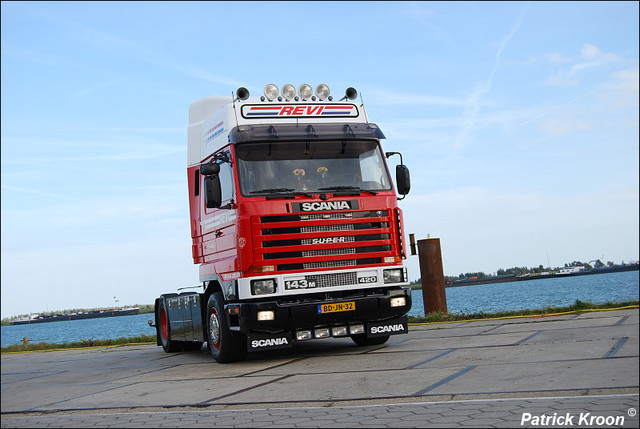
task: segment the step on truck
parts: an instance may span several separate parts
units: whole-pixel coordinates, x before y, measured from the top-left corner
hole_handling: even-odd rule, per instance
[[[408,333],[407,314],[412,306],[407,271],[402,262],[406,257],[402,213],[397,204],[410,190],[410,176],[399,152],[383,152],[380,140],[386,138],[376,124],[370,122],[355,89],[349,87],[340,101],[334,101],[328,86],[320,83],[313,92],[311,85],[284,85],[281,90],[271,83],[264,88],[264,96],[251,97],[247,88],[240,88],[230,96],[209,96],[190,104],[188,135],[188,185],[193,262],[199,265],[200,286],[179,289],[177,293],[164,294],[155,300],[155,325],[158,345],[166,351],[200,350],[205,342],[216,361],[223,363],[241,360],[250,352],[292,347],[295,342],[332,337],[350,337],[358,346],[384,344],[391,335]],[[395,190],[386,161],[390,156],[397,155]]]

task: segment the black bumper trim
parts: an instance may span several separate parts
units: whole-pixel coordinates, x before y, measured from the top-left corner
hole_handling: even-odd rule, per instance
[[[321,327],[329,327],[382,322],[405,316],[411,308],[411,294],[409,288],[386,289],[382,294],[344,297],[293,303],[279,302],[275,300],[243,302],[230,305],[238,309],[238,326],[237,331],[247,334],[255,333],[274,334],[285,332],[293,333],[298,330],[306,330]],[[355,302],[355,310],[330,313],[318,313],[318,307],[324,304],[333,304],[342,302]],[[274,311],[274,320],[266,321],[257,321],[257,311]],[[391,298],[405,297],[407,305],[400,307],[391,307]]]

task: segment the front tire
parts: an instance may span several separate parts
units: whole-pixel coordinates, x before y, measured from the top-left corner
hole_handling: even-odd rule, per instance
[[[228,363],[242,360],[246,357],[247,351],[245,338],[240,335],[236,335],[230,331],[227,318],[224,312],[224,303],[222,293],[216,292],[209,297],[207,305],[207,332],[208,346],[214,359],[220,363]]]

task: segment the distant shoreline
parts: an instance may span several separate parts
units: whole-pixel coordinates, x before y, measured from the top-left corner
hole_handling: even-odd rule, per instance
[[[54,322],[58,321],[75,320],[89,319],[130,315],[134,315],[139,314],[139,308],[137,307],[129,308],[117,309],[97,310],[85,312],[78,312],[47,315],[39,314],[34,314],[24,318],[17,318],[11,321],[9,325],[19,325]]]
[[[506,282],[525,281],[546,279],[551,278],[560,278],[587,275],[604,274],[628,271],[638,271],[640,268],[640,264],[631,264],[627,265],[620,265],[609,267],[597,268],[564,274],[553,273],[543,274],[533,274],[521,276],[517,276],[512,274],[499,276],[491,276],[475,279],[462,279],[451,282],[446,282],[444,287],[453,287]]]

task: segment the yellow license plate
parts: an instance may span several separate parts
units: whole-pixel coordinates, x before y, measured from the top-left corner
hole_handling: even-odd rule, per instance
[[[338,303],[318,305],[318,313],[326,313],[346,311],[351,311],[355,310],[355,302],[344,302],[342,303]]]

